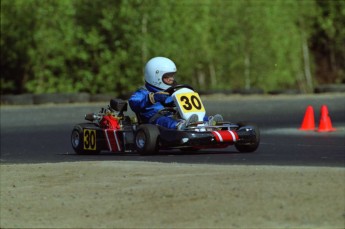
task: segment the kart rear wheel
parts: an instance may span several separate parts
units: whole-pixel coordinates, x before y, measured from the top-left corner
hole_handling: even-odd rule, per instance
[[[138,127],[138,128],[135,135],[135,146],[137,150],[140,154],[145,155],[157,153],[159,149],[158,144],[158,140],[160,132],[159,131],[157,126],[155,125],[147,124],[143,124]]]
[[[100,151],[98,150],[85,150],[84,147],[84,136],[83,129],[80,125],[76,125],[73,129],[71,135],[71,144],[76,154],[83,155],[99,154]]]
[[[246,153],[254,152],[259,147],[260,139],[260,133],[259,129],[256,124],[252,123],[240,122],[239,124],[238,122],[239,129],[246,126],[251,127],[254,131],[255,134],[250,141],[251,142],[242,142],[240,141],[236,143],[235,144],[236,149],[241,152]]]

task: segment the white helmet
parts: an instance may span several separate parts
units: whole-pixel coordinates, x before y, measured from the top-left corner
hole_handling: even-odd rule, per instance
[[[177,70],[175,63],[169,59],[164,57],[154,57],[148,61],[145,67],[145,82],[159,89],[164,90],[170,87],[171,87],[171,85],[165,84],[163,81],[163,76],[168,73],[175,73]]]

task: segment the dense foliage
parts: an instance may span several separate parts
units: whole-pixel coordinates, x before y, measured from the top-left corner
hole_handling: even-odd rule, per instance
[[[342,27],[345,23],[345,1],[339,0],[328,1],[316,0],[248,0],[242,1],[228,0],[45,0],[1,0],[1,93],[39,93],[70,92],[111,93],[120,94],[134,90],[143,83],[143,67],[147,60],[154,56],[165,56],[174,60],[178,67],[178,81],[190,84],[199,89],[210,89],[261,88],[265,91],[294,88],[304,92],[310,91],[317,83],[339,83],[345,80],[345,31]]]

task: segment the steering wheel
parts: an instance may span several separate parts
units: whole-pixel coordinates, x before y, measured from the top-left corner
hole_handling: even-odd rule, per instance
[[[192,90],[194,91],[193,87],[190,86],[185,84],[181,84],[179,85],[175,85],[170,87],[163,92],[166,92],[170,94],[168,95],[171,95],[178,90],[183,88],[187,88]]]

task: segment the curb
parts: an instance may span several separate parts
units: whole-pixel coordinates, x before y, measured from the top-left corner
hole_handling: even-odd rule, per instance
[[[30,105],[34,104],[33,95],[31,94],[22,94],[18,95],[2,95],[1,98],[1,105]]]
[[[44,94],[34,95],[33,98],[33,104],[38,104],[55,103],[57,104],[62,103],[69,103],[69,95],[67,94],[58,93],[56,94]]]
[[[83,93],[55,93],[47,94],[49,93],[41,94],[28,94],[30,93],[15,95],[1,95],[1,105],[36,105],[54,103],[52,104],[73,103],[105,102],[110,101],[110,99],[114,98],[114,95],[110,94],[92,94],[81,92]],[[248,90],[244,89],[228,90],[206,90],[198,92],[201,95],[209,95],[216,94],[233,95],[237,94],[246,95],[254,95],[256,94],[261,95],[265,94],[263,90],[258,88],[254,88]],[[322,85],[315,87],[314,92],[315,94],[326,93],[345,93],[345,84],[328,84],[326,85]],[[302,94],[296,89],[286,90],[276,90],[268,92],[267,94],[274,95],[285,94],[289,94],[293,95]],[[119,98],[124,97],[129,98],[129,95],[118,96]]]
[[[8,95],[2,95],[1,98],[1,105],[36,105],[54,103],[52,104],[73,103],[87,103],[91,101],[91,97],[90,94],[86,93],[75,93],[71,94],[57,93],[54,93],[50,94],[40,94],[36,95],[32,94]]]
[[[323,85],[317,86],[314,90],[315,93],[319,93],[336,92],[345,92],[345,84],[326,84],[328,85]]]
[[[90,100],[88,101],[93,102],[98,102],[111,101],[109,100],[115,97],[108,94],[94,94],[96,95],[91,95],[90,98]]]

